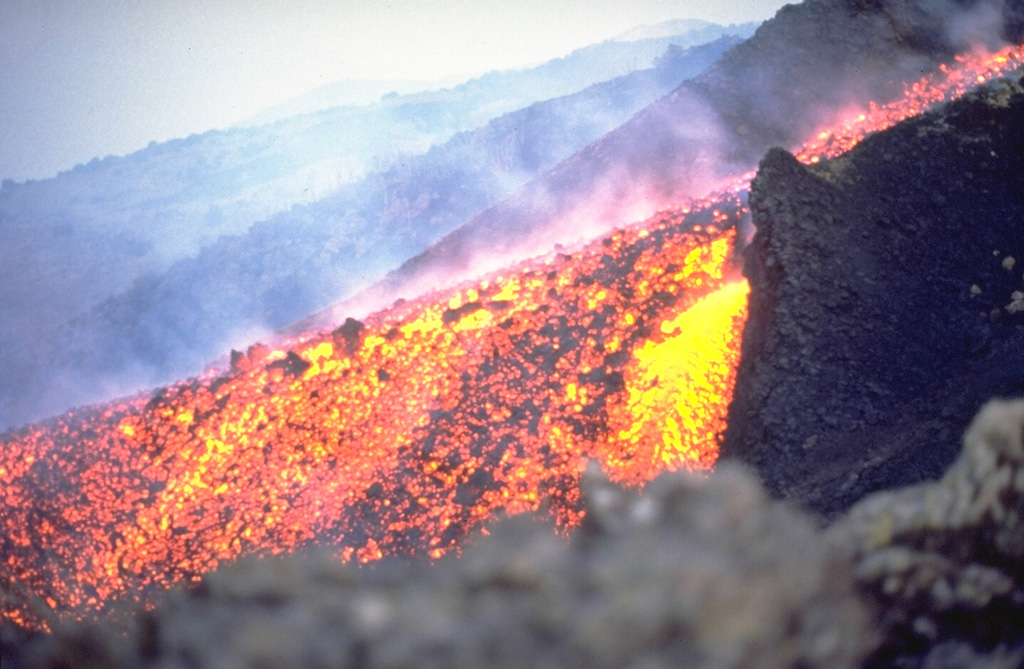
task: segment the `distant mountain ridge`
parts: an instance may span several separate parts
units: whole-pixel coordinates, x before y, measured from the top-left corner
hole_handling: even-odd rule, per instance
[[[346,80],[331,82],[315,88],[301,95],[264,109],[241,122],[234,124],[234,128],[245,128],[271,124],[293,117],[317,112],[336,107],[354,107],[370,105],[381,101],[385,96],[390,97],[406,95],[453,86],[461,82],[461,77],[436,81],[404,80]]]
[[[617,41],[628,42],[669,36],[671,35],[703,30],[714,25],[710,22],[698,19],[676,19],[651,25],[640,25],[614,38]]]
[[[463,102],[490,97],[495,90],[502,90],[504,98],[478,104],[481,109],[491,114],[468,122],[470,127],[535,101],[559,97],[634,71],[650,68],[670,45],[685,48],[706,43],[727,35],[750,36],[757,27],[757,22],[723,25],[695,19],[681,19],[636,28],[615,38],[577,49],[566,55],[532,67],[488,72],[462,81],[454,80],[438,81],[436,86],[427,86],[420,82],[355,81],[329,83],[291,100],[263,111],[251,120],[239,125],[251,126],[342,106],[398,102],[393,93],[398,91],[402,104],[436,101],[441,98]]]

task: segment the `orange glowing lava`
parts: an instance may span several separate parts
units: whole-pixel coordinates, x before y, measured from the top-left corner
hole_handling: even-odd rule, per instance
[[[724,191],[666,212],[566,254],[529,261],[449,291],[429,294],[327,332],[304,335],[273,349],[258,345],[233,356],[230,370],[216,370],[152,394],[71,412],[0,436],[2,616],[23,626],[46,627],[46,610],[76,617],[100,615],[119,600],[150,605],[156,592],[195,579],[219,564],[251,552],[281,553],[316,544],[334,546],[342,559],[366,562],[390,553],[440,556],[496,515],[549,508],[563,529],[580,522],[578,479],[587,459],[597,459],[616,480],[639,485],[667,469],[712,467],[732,393],[748,287],[738,276],[733,244],[744,209],[747,174]],[[873,105],[846,124],[816,135],[798,154],[806,163],[837,155],[871,132],[957,94],[978,77],[990,78],[1021,64],[1020,48],[988,57],[968,56],[907,88],[907,96],[893,105]]]
[[[80,614],[99,611],[115,600],[151,601],[152,593],[186,581],[244,553],[289,551],[316,543],[336,546],[341,558],[367,561],[398,553],[442,554],[500,510],[515,514],[548,504],[563,527],[579,522],[577,481],[585,459],[602,458],[614,472],[626,461],[629,480],[648,480],[666,467],[708,467],[714,461],[730,390],[745,300],[728,299],[713,326],[685,321],[690,309],[707,312],[719,293],[735,295],[730,260],[735,231],[713,228],[711,212],[688,217],[706,222],[695,232],[668,217],[613,235],[575,253],[524,264],[445,294],[433,294],[276,350],[257,346],[234,358],[232,371],[185,382],[149,396],[77,411],[5,436],[2,465],[6,569],[55,608]],[[663,412],[676,422],[685,446],[654,458],[631,455],[636,440],[617,433]],[[651,377],[670,364],[664,353],[681,331],[714,355],[691,355],[687,375]],[[731,228],[744,212],[738,200],[718,204]],[[8,606],[6,617],[26,622],[29,612]],[[685,420],[675,408],[678,394],[689,397]],[[659,422],[642,430],[663,430]]]

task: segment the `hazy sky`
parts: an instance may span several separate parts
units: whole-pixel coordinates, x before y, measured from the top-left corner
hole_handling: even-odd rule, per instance
[[[700,18],[725,23],[766,19],[785,3],[781,0],[467,0],[398,0],[389,2],[276,0],[0,0],[0,178],[44,178],[97,156],[128,153],[148,144],[238,122],[269,106],[339,79],[435,79],[455,74],[472,74],[542,62],[586,45],[614,37],[638,25],[678,18]]]

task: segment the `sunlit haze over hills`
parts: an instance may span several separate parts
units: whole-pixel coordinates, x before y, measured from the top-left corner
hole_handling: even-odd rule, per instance
[[[235,124],[319,86],[346,79],[416,82],[426,88],[487,72],[539,63],[587,45],[632,33],[636,27],[681,18],[697,18],[725,24],[767,19],[783,4],[780,0],[704,3],[693,0],[620,2],[599,1],[546,3],[538,0],[490,2],[390,2],[386,3],[230,1],[141,4],[106,0],[91,3],[29,2],[19,0],[0,2],[0,115],[4,120],[0,141],[0,178],[16,180],[46,178],[96,157],[127,154],[149,144]]]

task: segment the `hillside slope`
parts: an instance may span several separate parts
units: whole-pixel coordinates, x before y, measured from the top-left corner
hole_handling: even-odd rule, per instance
[[[48,309],[53,317],[42,324],[13,317],[6,320],[8,345],[0,353],[0,426],[30,420],[72,405],[103,399],[193,373],[232,346],[243,346],[266,329],[280,328],[368,284],[539,172],[620,124],[639,109],[708,66],[739,39],[731,36],[691,49],[669,48],[653,67],[589,87],[576,94],[536,104],[493,121],[477,130],[460,134],[420,156],[409,158],[307,205],[296,207],[256,224],[244,234],[223,237],[191,258],[179,260],[165,271],[138,276],[126,289],[86,310],[70,308],[74,290],[53,301],[28,292],[7,314]],[[24,255],[28,262],[39,262],[49,248],[44,240]],[[54,262],[47,266],[50,272],[66,272],[77,264]],[[78,262],[88,249],[63,247]],[[79,268],[78,275],[88,288],[88,271]]]
[[[30,338],[89,309],[103,299],[124,290],[141,274],[163,271],[174,261],[194,255],[223,235],[244,234],[254,223],[297,206],[314,202],[368,175],[400,164],[406,156],[417,155],[461,132],[475,129],[495,118],[538,101],[576,93],[592,84],[649,67],[671,44],[696,45],[728,33],[722,26],[702,26],[690,33],[657,39],[599,44],[528,70],[493,73],[450,89],[387,98],[370,106],[337,107],[259,127],[216,130],[149,146],[128,156],[97,158],[53,178],[18,184],[6,180],[0,188],[0,284],[9,288],[0,297],[0,327],[11,323],[32,324]],[[0,331],[4,341],[16,336],[12,332]],[[737,27],[749,35],[752,26]]]
[[[790,147],[822,127],[872,101],[884,102],[901,93],[904,85],[973,45],[1020,39],[1024,22],[1024,4],[1018,0],[990,0],[942,6],[922,0],[863,2],[856,0],[807,0],[799,5],[788,5],[760,27],[752,38],[730,52],[709,70],[635,116],[629,122],[532,181],[508,199],[482,213],[397,270],[363,296],[360,302],[379,302],[414,293],[427,278],[472,276],[488,266],[493,256],[522,256],[599,232],[622,217],[635,218],[687,196],[701,194],[724,177],[754,169],[759,158],[772,146]],[[343,314],[359,302],[339,305],[336,313]]]

